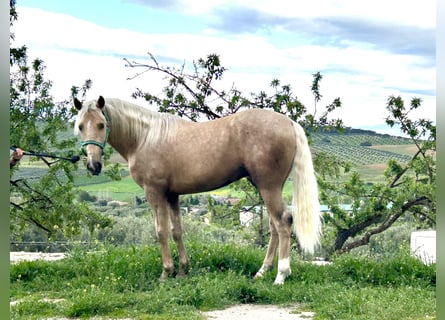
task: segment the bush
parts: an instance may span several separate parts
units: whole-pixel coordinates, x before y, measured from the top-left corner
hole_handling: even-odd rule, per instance
[[[424,265],[419,259],[412,257],[407,253],[402,252],[390,258],[380,259],[373,259],[361,257],[354,257],[350,255],[345,255],[338,258],[333,265],[334,273],[331,273],[331,276],[338,277],[338,279],[345,283],[349,282],[385,286],[427,286],[436,287],[436,268],[435,263],[431,266]]]
[[[85,202],[83,201],[90,202],[96,202],[98,197],[90,195],[87,191],[81,190],[80,190],[77,197],[80,202]]]

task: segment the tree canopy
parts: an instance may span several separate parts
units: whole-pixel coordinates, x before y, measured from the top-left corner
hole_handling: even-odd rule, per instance
[[[28,50],[26,46],[16,48],[11,45],[10,58],[10,144],[29,152],[43,152],[71,157],[77,152],[77,139],[72,136],[64,137],[59,134],[68,129],[73,116],[73,110],[69,100],[55,102],[51,94],[52,82],[44,78],[45,66],[43,60],[37,58],[30,62],[28,58]],[[50,160],[44,157],[30,157],[30,161],[38,161],[45,173],[32,177],[26,177],[20,174],[23,160],[10,169],[10,226],[12,233],[28,227],[36,227],[45,231],[49,238],[54,239],[62,235],[71,235],[79,232],[81,224],[87,224],[92,227],[99,225],[107,225],[110,221],[92,210],[87,206],[75,200],[75,194],[73,188],[73,174],[78,168],[77,164],[68,161]],[[10,21],[11,25],[18,17],[15,8],[15,1],[10,0]],[[87,91],[89,84],[88,80],[82,87],[73,87],[71,94]],[[12,43],[15,38],[11,35]]]
[[[435,155],[436,141],[435,126],[430,119],[409,119],[410,111],[421,107],[421,100],[413,97],[409,108],[405,108],[403,98],[391,96],[388,100],[387,107],[388,115],[386,121],[389,126],[399,126],[402,133],[408,135],[416,147],[417,151],[408,163],[400,163],[395,160],[389,161],[385,174],[385,181],[371,186],[364,181],[357,172],[352,172],[349,180],[340,184],[329,181],[337,180],[341,175],[350,172],[352,164],[339,161],[328,153],[315,153],[314,158],[320,190],[321,201],[329,206],[329,212],[325,217],[326,240],[324,244],[327,254],[347,252],[354,248],[368,244],[371,237],[386,230],[402,217],[414,216],[423,227],[435,227]],[[186,73],[183,65],[180,69],[161,66],[152,54],[148,54],[152,63],[144,64],[125,59],[128,67],[144,69],[134,75],[137,77],[148,71],[161,73],[169,80],[161,98],[138,88],[132,97],[142,97],[151,104],[157,106],[159,111],[172,113],[196,121],[203,118],[213,119],[225,116],[247,108],[261,108],[270,109],[288,116],[302,125],[308,133],[320,129],[333,128],[341,132],[343,128],[342,119],[329,119],[330,113],[342,105],[339,97],[325,107],[323,111],[318,117],[318,105],[322,97],[320,84],[323,77],[320,72],[314,73],[311,88],[314,98],[314,107],[311,111],[294,94],[290,85],[282,85],[278,79],[272,79],[271,86],[276,92],[270,96],[263,91],[246,96],[233,86],[227,90],[216,90],[215,82],[221,79],[226,69],[221,64],[220,57],[214,53],[193,63],[193,73]],[[248,199],[259,204],[261,200],[252,188],[243,187],[246,193],[244,201]],[[351,202],[352,212],[346,212],[338,203],[339,195],[346,196]],[[213,203],[210,208],[220,216],[234,219],[228,213],[224,214],[216,210]],[[243,186],[243,182],[233,184],[234,189]]]

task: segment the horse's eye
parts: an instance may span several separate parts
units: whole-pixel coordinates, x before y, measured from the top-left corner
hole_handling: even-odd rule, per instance
[[[83,124],[79,125],[78,129],[79,127],[79,131],[82,131],[83,129],[83,125],[81,125]]]
[[[105,126],[104,123],[100,123],[99,122],[98,127],[100,130],[104,129]]]

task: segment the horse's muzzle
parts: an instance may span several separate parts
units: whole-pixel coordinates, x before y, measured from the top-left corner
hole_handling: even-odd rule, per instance
[[[98,161],[91,161],[87,163],[87,168],[89,172],[93,175],[99,175],[101,171],[102,167],[102,163]]]

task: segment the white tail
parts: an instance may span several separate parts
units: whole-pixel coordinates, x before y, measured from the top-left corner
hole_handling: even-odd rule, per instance
[[[319,243],[321,231],[321,224],[320,209],[318,197],[318,188],[312,161],[311,153],[305,133],[302,127],[298,124],[294,122],[294,126],[296,137],[296,152],[293,167],[293,183],[294,191],[292,205],[293,226],[295,234],[297,235],[301,248],[305,251],[312,254]]]

